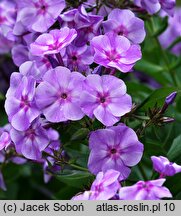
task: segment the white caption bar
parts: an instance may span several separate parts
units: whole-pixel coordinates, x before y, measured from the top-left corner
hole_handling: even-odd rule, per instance
[[[176,216],[180,215],[181,209],[181,201],[178,200],[174,201],[160,200],[162,201],[67,201],[63,200],[63,201],[59,200],[55,201],[45,200],[46,201],[40,200],[36,200],[32,201],[32,200],[27,201],[19,200],[0,200],[0,216],[4,216],[4,215],[8,216],[15,215],[22,216],[20,215],[33,216],[52,216],[56,215],[67,216],[90,216],[88,215],[94,216],[98,215],[99,216],[112,216],[110,215],[119,216],[132,216],[130,215],[139,216],[145,215],[147,216],[151,215],[156,216],[160,216],[162,215],[167,216],[172,216],[172,215]]]

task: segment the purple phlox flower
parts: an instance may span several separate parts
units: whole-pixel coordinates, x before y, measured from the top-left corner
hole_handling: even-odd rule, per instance
[[[90,66],[93,62],[93,57],[89,46],[85,45],[81,47],[77,47],[73,45],[69,45],[66,50],[66,54],[63,59],[66,65],[70,70],[74,71],[85,72],[89,70],[89,64]]]
[[[6,158],[6,162],[12,162],[16,164],[24,164],[27,160],[21,157],[17,156],[16,156],[15,148],[14,144],[11,139],[10,135],[10,131],[12,128],[12,127],[9,123],[2,128],[0,128],[0,163],[4,162],[5,160],[5,155],[10,151],[11,151],[11,157]],[[12,154],[13,151],[15,154]]]
[[[174,16],[174,15],[175,9],[174,11],[176,4],[176,0],[159,0],[161,7],[169,16]]]
[[[25,32],[27,33],[20,36],[17,36],[17,40],[15,45],[13,47],[11,51],[12,57],[14,62],[18,67],[23,63],[27,61],[32,60],[32,56],[30,52],[29,53],[29,48],[30,44],[34,42],[40,34],[38,33],[33,33]],[[33,56],[33,58],[39,58],[34,56]]]
[[[103,17],[102,16],[94,15],[90,13],[86,13],[88,12],[86,11],[84,6],[82,4],[78,9],[78,13],[75,14],[75,21],[77,25],[77,29],[79,29],[92,26],[93,28],[94,26],[96,30],[98,29],[103,20]]]
[[[134,186],[121,187],[119,192],[119,196],[121,200],[159,200],[162,198],[166,198],[164,197],[171,198],[172,196],[172,195],[169,190],[169,189],[163,186],[162,186],[166,179],[157,179],[159,180],[154,180],[143,182],[145,181],[140,181],[133,185]]]
[[[91,200],[91,196],[93,192],[91,191],[85,191],[84,193],[80,193],[77,195],[71,198],[73,199],[70,200]]]
[[[8,124],[6,125],[2,128],[0,128],[0,152],[3,148],[4,149],[6,150],[12,143],[9,132],[10,132],[11,126],[12,125]]]
[[[29,60],[29,51],[27,46],[20,44],[18,44],[14,46],[13,47],[11,51],[13,61],[15,65],[19,67],[20,65]]]
[[[13,42],[15,39],[12,32],[13,31],[13,27],[15,23],[16,17],[16,6],[14,2],[13,1],[3,0],[1,1],[0,2],[0,39],[1,37],[0,44],[0,53],[2,53],[10,51],[11,47],[13,46]]]
[[[31,76],[26,77],[18,73],[14,73],[11,75],[10,86],[10,87],[6,95],[5,108],[9,120],[13,127],[17,130],[23,131],[24,130],[28,129],[28,128],[32,122],[40,113],[35,103],[34,99],[36,82],[34,78]]]
[[[100,65],[97,66],[97,68],[96,66],[92,72],[92,74],[97,74],[102,75],[102,74],[104,67]]]
[[[100,26],[103,20],[103,18],[102,16],[94,15],[90,13],[87,13],[83,5],[81,5],[78,9],[74,9],[61,15],[60,16],[60,23],[64,26],[72,27],[76,29],[78,34],[78,35],[75,41],[75,45],[78,46],[83,46],[95,36],[100,34]]]
[[[52,30],[48,33],[45,33],[41,35],[37,38],[35,42],[30,45],[31,49],[30,50],[33,55],[40,56],[51,54],[55,54],[60,52],[63,48],[67,46],[76,38],[77,34],[75,29],[69,29],[68,27],[64,27],[59,30],[58,29],[54,30]]]
[[[73,197],[72,200],[108,200],[115,196],[120,187],[119,181],[118,180],[120,173],[117,171],[111,169],[106,172],[105,173],[101,172],[98,173],[95,180],[92,185],[90,191],[85,191],[84,193]]]
[[[16,17],[16,6],[14,2],[14,1],[5,0],[1,0],[0,3],[0,54],[9,53],[14,44],[15,38],[13,34],[13,27],[15,23]]]
[[[161,174],[160,175],[161,178],[167,176],[172,176],[176,174],[177,173],[181,172],[181,166],[180,166],[175,163],[171,162],[165,157],[161,156],[157,157],[158,156],[152,156],[151,159],[153,163],[153,167],[155,171],[156,171]]]
[[[14,163],[14,164],[21,165],[26,163],[27,161],[28,160],[24,158],[19,156],[12,156],[14,157],[10,158],[10,161]]]
[[[47,156],[46,159],[43,164],[44,176],[44,182],[47,183],[49,182],[52,177],[53,176],[49,173],[51,172],[52,173],[56,173],[60,171],[61,169],[60,165],[55,164],[56,161],[55,160],[53,157]],[[59,140],[55,141],[52,141],[44,151],[45,152],[49,154],[50,155],[54,156],[54,153],[60,151],[61,144]],[[62,153],[63,152],[59,153],[59,157],[61,157]],[[47,161],[48,159],[48,163]],[[51,163],[51,167],[50,165]],[[48,172],[49,170],[50,172]]]
[[[94,192],[92,195],[92,199],[95,200],[107,200],[113,197],[117,192],[120,187],[119,181],[118,181],[120,173],[117,171],[111,169],[104,173],[102,172],[97,173],[96,179],[93,183],[90,190]]]
[[[44,70],[45,71],[40,70],[37,66],[37,62],[35,61],[27,61],[21,65],[19,69],[20,73],[23,75],[28,77],[31,76],[38,82],[41,82],[42,80],[42,78],[46,71]]]
[[[48,28],[52,26],[55,22],[59,15],[65,7],[65,0],[28,0],[22,1],[16,0],[18,7],[18,14],[16,26],[17,30],[20,30],[17,28],[21,28],[26,27],[29,31],[44,32],[48,30]]]
[[[105,4],[103,3],[105,2],[101,2],[101,4],[102,4],[100,8],[99,7],[98,15],[105,17],[106,16],[112,11],[112,7],[111,6],[109,7]],[[96,8],[96,0],[89,0],[83,3],[85,6],[85,8],[91,8],[91,10],[94,6],[95,9],[93,9],[92,13],[95,14],[97,13]],[[107,3],[108,5],[108,2]]]
[[[160,41],[160,42],[164,48],[168,48],[170,44],[171,44],[179,37],[181,37],[181,8],[176,8],[174,15],[174,17],[169,17],[168,22],[169,24],[165,32],[159,37]],[[181,43],[179,43],[175,45],[171,50],[174,54],[179,55],[181,54]]]
[[[64,13],[60,15],[58,19],[62,27],[76,28],[75,17],[75,16],[78,11],[78,9],[73,9],[71,10],[65,11]]]
[[[41,154],[50,143],[51,141],[55,141],[57,140],[59,136],[58,132],[50,128],[47,129],[44,125],[44,124],[41,119],[37,118],[32,123],[30,127],[25,131],[17,131],[16,129],[12,128],[10,132],[10,135],[13,142],[14,142],[17,153],[22,154],[25,158],[33,160],[41,160]]]
[[[85,115],[81,110],[79,103],[80,103],[80,95],[82,88],[83,82],[85,78],[84,76],[77,72],[71,72],[68,68],[59,66],[57,68],[50,70],[45,74],[43,78],[43,82],[41,82],[37,88],[36,93],[36,102],[37,106],[41,109],[47,120],[51,122],[60,122],[70,120],[79,120]]]
[[[88,42],[89,41],[95,36],[99,35],[100,33],[100,26],[103,20],[103,17],[101,16],[96,15],[88,14],[83,6],[83,5],[78,9],[79,13],[76,13],[75,17],[76,27],[78,34],[78,35],[77,39],[75,41],[76,45],[81,46]],[[79,39],[78,38],[81,38],[81,40]]]
[[[132,42],[136,44],[142,43],[144,39],[146,34],[145,32],[144,25],[144,21],[134,16],[136,15],[132,12],[133,11],[128,10],[114,9],[108,16],[108,20],[104,22],[103,23],[104,31],[107,32],[113,31],[115,33],[119,35],[124,36],[130,40]]]
[[[15,24],[16,14],[16,3],[15,5],[14,1],[5,0],[1,0],[0,5],[0,26],[3,25],[11,26],[11,27]]]
[[[82,91],[80,99],[80,103],[82,111],[91,118],[95,117],[102,123],[107,126],[111,126],[120,120],[120,117],[131,111],[132,105],[132,101],[131,97],[127,94],[126,93],[126,86],[122,80],[110,75],[105,75],[101,76],[94,74],[90,75],[89,74],[84,82],[84,91]]]
[[[173,16],[174,10],[175,4],[176,6],[176,1],[174,0],[148,0],[150,1],[146,0],[134,0],[134,3],[138,6],[143,8],[149,12],[151,14],[157,13],[160,9],[162,9],[167,12],[170,16]]]
[[[100,129],[91,133],[89,140],[89,147],[91,151],[90,154],[88,164],[89,169],[92,173],[96,175],[96,174],[101,171],[105,172],[111,168],[120,172],[119,181],[126,179],[129,175],[131,171],[129,167],[135,166],[141,159],[143,152],[143,144],[139,142],[136,133],[132,129],[128,127],[123,124],[119,124],[118,126],[114,126],[106,129]]]
[[[2,54],[10,52],[10,51],[14,44],[11,40],[10,42],[6,37],[3,37],[5,36],[1,34],[1,28],[0,31],[0,54]]]
[[[5,132],[2,133],[0,137],[0,150],[1,150],[8,147],[11,143],[11,139],[9,133],[5,131]]]
[[[112,32],[106,33],[108,34],[98,36],[93,38],[91,42],[91,45],[95,52],[94,57],[94,62],[101,65],[105,66],[107,68],[115,68],[125,73],[130,71],[136,62],[136,61],[140,60],[142,55],[141,53],[140,46],[138,45],[131,45],[130,41],[126,38],[123,36],[119,36]]]

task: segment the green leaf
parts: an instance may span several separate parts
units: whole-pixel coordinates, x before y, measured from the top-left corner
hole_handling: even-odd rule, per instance
[[[65,170],[67,171],[62,171],[64,172],[57,176],[56,177],[57,179],[62,182],[73,187],[78,188],[83,188],[88,185],[90,186],[91,182],[92,184],[93,176],[88,172],[86,172],[74,170]]]
[[[181,135],[178,136],[174,139],[170,149],[168,152],[168,154],[167,154],[169,159],[172,161],[178,161],[180,159],[181,151]]]
[[[163,33],[166,29],[168,25],[168,18],[167,16],[163,18],[164,17],[156,16],[152,16],[149,21],[146,22],[147,28],[149,28],[150,29],[152,34],[150,34],[154,37],[156,37]]]
[[[175,91],[179,94],[181,93],[181,90],[179,88],[175,87],[163,87],[165,88],[161,88],[156,90],[147,98],[138,106],[138,109],[143,108],[141,109],[147,110],[148,108],[155,107],[153,106],[157,103],[158,106],[162,106],[166,97],[171,93]]]
[[[164,71],[164,68],[162,66],[158,65],[155,64],[151,62],[146,60],[147,59],[143,59],[139,61],[138,61],[135,67],[136,70],[141,71],[146,71],[147,73],[147,74],[151,75],[155,73],[158,73]]]
[[[90,130],[86,128],[82,128],[78,130],[72,135],[71,139],[72,141],[77,140],[81,140],[85,139],[88,135],[90,131],[88,131]]]
[[[155,63],[153,63],[143,58],[139,61],[138,61],[134,68],[138,71],[139,71],[147,75],[152,77],[153,78],[158,82],[163,85],[167,84],[169,80],[168,79],[165,73],[165,68]]]
[[[75,163],[84,167],[87,167],[88,158],[89,154],[89,150],[88,146],[84,145],[79,143],[79,145],[72,145],[68,147],[65,147],[65,149],[70,158],[75,160],[77,162]]]

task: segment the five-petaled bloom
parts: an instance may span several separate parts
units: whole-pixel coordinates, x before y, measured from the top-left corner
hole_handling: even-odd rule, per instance
[[[176,174],[177,173],[181,172],[181,166],[178,165],[178,164],[171,162],[165,157],[161,156],[157,157],[156,156],[152,156],[151,159],[153,163],[153,167],[156,172],[160,173],[160,177],[162,178],[166,176],[172,176]]]
[[[132,129],[128,127],[123,124],[119,124],[121,125],[111,127],[106,129],[100,129],[91,133],[89,140],[89,147],[91,151],[90,154],[88,164],[89,169],[94,175],[101,171],[105,172],[110,169],[116,170],[120,172],[119,180],[123,180],[127,178],[131,171],[129,167],[135,166],[141,159],[143,152],[143,144],[139,142],[136,133]]]
[[[157,179],[159,180],[154,180],[143,182],[145,181],[140,181],[135,184],[131,186],[123,187],[120,188],[119,193],[119,198],[122,200],[158,200],[162,198],[171,198],[172,196],[172,195],[168,189],[166,187],[162,186],[166,179]]]
[[[120,117],[131,111],[132,105],[132,101],[131,97],[127,94],[126,93],[126,86],[122,80],[110,75],[106,75],[100,76],[95,74],[93,75],[88,75],[84,83],[84,91],[82,91],[80,101],[80,105],[82,109],[83,112],[87,115],[92,118],[95,116],[102,123],[107,126],[111,126],[117,122],[119,121]]]
[[[36,93],[36,103],[39,108],[43,113],[48,121],[53,122],[60,122],[70,120],[80,120],[84,115],[80,108],[80,100],[79,100],[82,89],[82,85],[85,78],[84,76],[77,72],[71,72],[68,68],[59,66],[54,69],[48,71],[44,76],[42,81],[37,88]]]
[[[45,125],[41,118],[36,118],[32,123],[30,127],[26,131],[22,131],[20,132],[13,128],[11,129],[10,134],[11,138],[15,145],[16,151],[20,154],[21,154],[25,157],[32,160],[40,160],[41,158],[42,151],[49,145],[51,141],[55,141],[58,140],[59,136],[58,132],[50,128],[48,128],[48,129],[44,127]]]
[[[67,46],[76,38],[77,34],[75,29],[69,29],[68,27],[64,27],[59,30],[58,29],[54,30],[52,30],[48,33],[45,33],[39,36],[34,43],[31,44],[31,53],[36,56],[41,56],[46,55],[59,53],[61,50]]]
[[[162,9],[170,15],[173,16],[174,12],[174,8],[176,3],[176,0],[134,0],[134,3],[138,6],[143,8],[149,12],[151,14],[157,13],[160,9]]]
[[[119,181],[118,180],[120,173],[117,171],[111,169],[106,172],[107,173],[99,172],[96,177],[96,178],[91,187],[90,191],[86,191],[82,194],[75,196],[71,199],[75,200],[108,200],[116,195],[117,192],[120,187]]]
[[[104,35],[102,35],[95,37],[91,40],[91,45],[95,52],[94,57],[94,61],[98,64],[105,66],[107,68],[115,68],[125,73],[130,71],[136,62],[136,61],[140,60],[142,55],[141,53],[140,46],[138,45],[131,45],[130,41],[125,37],[124,36],[120,36],[116,34],[113,32],[109,32]]]
[[[70,70],[75,71],[84,72],[88,72],[89,70],[89,64],[90,66],[93,62],[93,57],[89,46],[85,45],[80,47],[77,47],[73,45],[69,45],[66,50],[66,53],[64,57],[64,62],[66,62],[66,65]]]
[[[8,116],[8,118],[13,127],[17,130],[22,131],[28,129],[33,120],[40,114],[39,110],[36,105],[34,100],[35,92],[36,81],[35,80],[32,76],[23,76],[19,73],[14,73],[11,75],[10,86],[10,87],[7,93],[7,98],[5,102],[5,109]]]
[[[15,31],[17,34],[22,27],[20,26],[24,26],[26,28],[30,31],[43,32],[47,31],[50,26],[53,25],[61,12],[65,7],[65,0],[30,0],[22,1],[16,0],[18,7],[18,11],[17,22],[15,27]]]
[[[108,16],[108,20],[102,23],[105,31],[106,32],[112,31],[121,36],[125,36],[127,38],[132,42],[136,44],[143,42],[144,39],[146,34],[145,32],[144,25],[144,21],[136,17],[132,11],[128,10],[114,9]]]

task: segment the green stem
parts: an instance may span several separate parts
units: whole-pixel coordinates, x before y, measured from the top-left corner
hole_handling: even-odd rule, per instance
[[[159,41],[157,37],[155,37],[155,40],[162,54],[164,61],[166,65],[167,69],[171,76],[174,84],[177,86],[177,81],[175,76],[175,72],[170,69],[170,63],[168,58]]]
[[[138,165],[138,169],[139,168],[141,175],[142,173],[142,176],[144,180],[148,180],[147,176],[140,162]]]
[[[89,172],[89,170],[87,169],[74,164],[68,163],[69,166],[70,164],[70,166],[79,170]]]
[[[164,62],[165,62],[165,65],[168,71],[169,72],[173,82],[176,86],[178,86],[177,83],[176,76],[175,78],[175,73],[174,71],[170,69],[170,63],[166,53],[164,49],[163,50],[161,43],[160,45],[160,41],[159,41],[157,36],[154,36],[154,39],[156,43],[162,54]],[[155,27],[153,19],[151,17],[150,22],[151,20],[152,29],[154,32]]]

